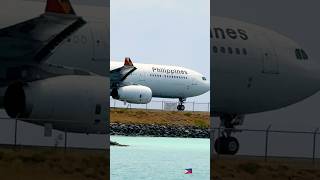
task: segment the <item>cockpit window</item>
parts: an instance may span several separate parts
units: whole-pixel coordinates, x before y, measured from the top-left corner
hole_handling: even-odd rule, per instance
[[[304,59],[308,59],[308,56],[304,50],[301,50],[302,58]]]
[[[309,58],[306,52],[302,49],[296,49],[295,52],[296,58],[300,60],[305,60],[309,59]]]
[[[297,49],[296,48],[295,53],[297,59],[302,59],[302,56],[299,49]]]
[[[202,77],[202,80],[206,81],[206,78],[204,77]]]

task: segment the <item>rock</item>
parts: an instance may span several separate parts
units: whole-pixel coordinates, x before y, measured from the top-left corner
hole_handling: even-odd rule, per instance
[[[199,138],[210,138],[210,136],[209,129],[196,127],[186,126],[179,126],[157,125],[153,124],[149,125],[132,125],[117,123],[111,123],[110,125],[110,129],[111,135],[115,135],[134,136],[146,136],[167,137],[178,137]]]

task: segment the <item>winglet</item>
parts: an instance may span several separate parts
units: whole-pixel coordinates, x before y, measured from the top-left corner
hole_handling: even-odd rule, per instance
[[[124,65],[127,66],[133,66],[133,64],[130,58],[128,57],[126,57],[125,60]]]
[[[72,6],[69,0],[47,0],[46,10],[44,11],[49,12],[50,12],[62,14],[71,14],[75,15],[75,11],[74,11]]]

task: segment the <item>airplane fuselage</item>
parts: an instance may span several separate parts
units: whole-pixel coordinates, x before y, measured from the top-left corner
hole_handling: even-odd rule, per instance
[[[320,69],[318,64],[304,51],[302,47],[292,40],[276,32],[251,24],[226,18],[212,17],[213,26],[210,30],[211,36],[211,70],[213,82],[213,110],[215,114],[227,113],[232,114],[243,114],[261,112],[281,108],[302,100],[312,95],[318,91],[320,87],[319,80]]]
[[[128,76],[123,82],[123,84],[130,85],[135,84],[142,85],[148,87],[152,90],[152,97],[171,98],[184,98],[196,96],[203,94],[209,90],[209,83],[205,76],[193,70],[181,67],[175,66],[171,66],[151,64],[146,64],[134,63],[134,65],[137,69]],[[112,70],[123,66],[123,62],[111,61],[110,66],[110,70]]]

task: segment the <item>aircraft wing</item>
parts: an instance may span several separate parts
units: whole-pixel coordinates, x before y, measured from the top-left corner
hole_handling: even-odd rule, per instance
[[[119,86],[127,77],[128,76],[137,69],[133,64],[130,58],[125,58],[124,66],[121,67],[110,71],[110,80],[111,88],[113,88]]]
[[[28,62],[40,62],[46,60],[52,53],[55,48],[70,35],[76,31],[86,23],[82,18],[76,15],[69,1],[70,0],[47,0],[46,12],[37,17],[0,30],[0,60],[5,61],[21,61],[25,63]]]

